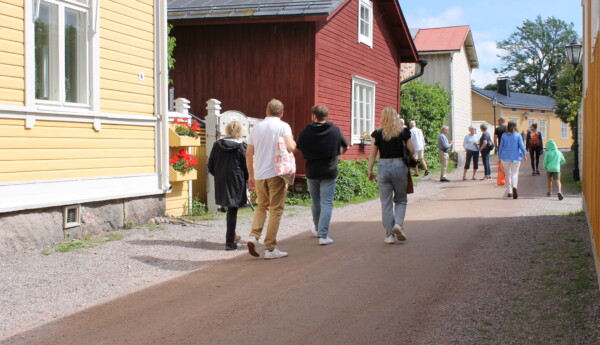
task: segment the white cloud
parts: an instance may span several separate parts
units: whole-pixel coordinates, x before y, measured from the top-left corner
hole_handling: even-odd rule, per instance
[[[489,84],[493,84],[496,83],[496,80],[498,76],[492,70],[474,69],[471,76],[474,81],[475,86],[479,88],[482,88]]]
[[[436,28],[441,27],[465,25],[466,21],[463,16],[464,10],[460,7],[453,7],[437,15],[431,15],[424,11],[420,11],[417,16],[407,16],[407,22],[411,28]]]

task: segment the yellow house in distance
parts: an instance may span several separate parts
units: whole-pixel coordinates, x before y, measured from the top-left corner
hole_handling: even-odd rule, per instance
[[[114,229],[122,226],[126,220],[141,222],[164,213],[166,191],[170,188],[168,172],[167,45],[166,0],[0,0],[0,254],[43,246],[68,237]]]
[[[487,90],[476,88],[472,88],[473,121],[484,121],[493,126],[494,124],[494,113],[493,100],[496,99],[497,105],[495,109],[496,115],[496,119],[502,117],[507,121],[514,121],[517,123],[519,132],[524,131],[526,133],[532,123],[537,123],[538,129],[542,134],[543,141],[546,143],[548,139],[553,139],[559,148],[570,149],[573,142],[569,126],[560,119],[554,112],[555,102],[552,97],[546,96],[510,92],[509,83],[507,78],[498,79],[498,90]]]

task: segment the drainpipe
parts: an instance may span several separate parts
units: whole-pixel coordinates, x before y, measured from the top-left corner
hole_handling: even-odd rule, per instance
[[[169,165],[168,161],[169,147],[169,138],[168,133],[169,127],[168,104],[168,63],[167,58],[168,54],[167,41],[167,9],[166,0],[157,0],[159,16],[159,21],[158,25],[159,35],[158,49],[159,53],[158,57],[159,63],[159,92],[158,94],[160,107],[159,112],[161,121],[160,124],[161,137],[160,157],[161,166],[160,185],[163,191],[168,192],[171,187],[169,180]]]
[[[421,68],[419,73],[416,74],[400,82],[400,85],[402,85],[422,76],[424,74],[425,68],[428,62],[425,60],[420,59],[418,62]]]
[[[451,125],[451,130],[453,142],[452,147],[452,151],[456,153],[456,140],[457,142],[455,135],[456,135],[455,128],[455,109],[453,101],[454,101],[453,75],[453,61],[454,53],[451,53],[450,58],[450,83],[449,88],[450,88],[451,114],[451,119],[450,117]],[[458,162],[458,157],[457,160]]]

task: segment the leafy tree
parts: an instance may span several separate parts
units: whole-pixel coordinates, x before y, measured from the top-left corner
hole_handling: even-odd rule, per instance
[[[498,90],[498,86],[497,83],[492,83],[494,84],[489,84],[484,87],[484,90],[491,90],[496,91]]]
[[[176,61],[174,57],[173,58],[173,53],[176,46],[176,38],[173,36],[171,36],[171,31],[174,25],[170,24],[169,24],[167,28],[168,38],[168,66],[169,72],[174,69],[175,61]],[[169,75],[169,84],[173,84],[173,80],[172,80]]]
[[[572,40],[577,38],[577,33],[573,30],[574,24],[551,17],[543,21],[540,15],[533,21],[527,20],[507,39],[497,43],[498,48],[505,50],[508,54],[499,56],[504,66],[500,69],[494,69],[494,73],[505,74],[511,72],[517,72],[511,79],[511,86],[518,92],[542,95],[551,95],[551,86],[555,81],[566,60],[564,49]]]
[[[556,86],[557,90],[555,96],[556,108],[555,113],[562,121],[570,125],[572,132],[572,136],[575,141],[574,145],[576,145],[577,140],[577,117],[581,104],[581,85],[582,75],[581,64],[574,70],[572,64],[565,64],[557,79]]]
[[[420,80],[416,80],[406,84],[402,88],[401,116],[406,122],[415,121],[417,125],[423,132],[426,145],[425,152],[425,158],[429,168],[435,168],[439,167],[437,140],[441,128],[446,122],[451,109],[449,93],[437,83],[432,85]]]

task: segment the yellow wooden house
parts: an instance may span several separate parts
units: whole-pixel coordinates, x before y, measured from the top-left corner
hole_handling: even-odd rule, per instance
[[[167,90],[166,0],[0,0],[0,254],[36,247],[61,240],[66,236],[113,229],[122,226],[125,221],[142,222],[151,217],[164,214],[165,192],[169,190]]]
[[[582,58],[583,70],[583,101],[579,119],[579,135],[581,148],[580,155],[581,178],[583,189],[583,207],[586,212],[593,248],[596,267],[596,272],[600,272],[600,165],[598,155],[600,148],[600,101],[600,0],[582,0],[583,12],[583,54]]]
[[[517,123],[519,132],[523,131],[526,133],[532,123],[537,123],[538,129],[542,134],[544,145],[548,139],[553,139],[558,147],[564,149],[570,149],[573,142],[570,128],[554,113],[555,103],[553,97],[537,95],[511,92],[508,78],[498,79],[498,90],[487,90],[476,88],[472,89],[473,122],[479,122],[484,121],[493,126],[495,124],[494,119],[494,111],[496,119],[502,117],[507,121],[513,121]],[[494,98],[496,101],[496,107],[494,107]]]

